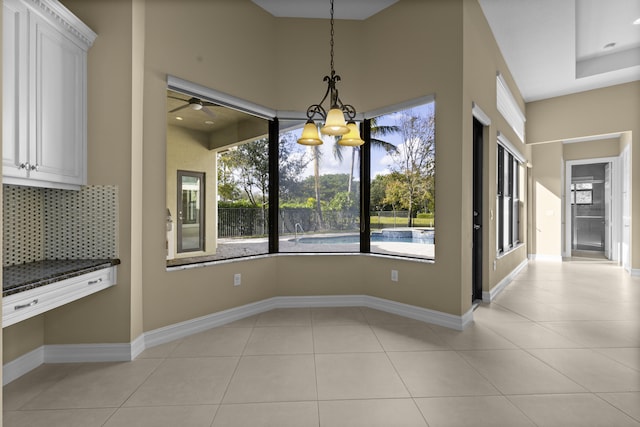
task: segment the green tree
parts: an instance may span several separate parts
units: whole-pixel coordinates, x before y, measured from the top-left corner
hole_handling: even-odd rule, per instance
[[[409,213],[407,226],[411,227],[414,214],[429,196],[429,189],[433,187],[433,181],[435,165],[435,118],[434,113],[422,114],[415,110],[408,110],[397,119],[397,126],[400,127],[403,142],[396,152],[390,154],[393,161],[390,169],[402,176],[402,185],[396,192],[401,188],[405,193],[406,198],[404,203]]]
[[[241,193],[236,184],[233,174],[234,165],[233,159],[223,154],[218,157],[217,179],[218,183],[218,194],[221,200],[234,200],[240,197]]]
[[[386,153],[391,154],[397,150],[395,145],[380,138],[400,132],[400,128],[395,125],[380,125],[378,117],[371,119],[370,125],[371,127],[371,136],[370,140],[371,148],[384,150]],[[351,195],[352,193],[353,175],[357,165],[360,165],[361,159],[361,147],[352,147],[351,154],[351,158],[350,173],[348,177],[348,194]],[[337,143],[333,144],[333,153],[335,158],[341,161],[343,160],[342,146]]]
[[[281,135],[279,143],[279,194],[281,202],[286,202],[291,201],[300,196],[301,191],[301,175],[312,159],[308,151],[297,143],[297,139],[295,134],[291,132],[287,132]]]
[[[392,209],[392,205],[386,199],[387,187],[393,179],[393,174],[382,174],[375,176],[371,183],[370,190],[370,201],[371,209],[375,211],[386,210]]]

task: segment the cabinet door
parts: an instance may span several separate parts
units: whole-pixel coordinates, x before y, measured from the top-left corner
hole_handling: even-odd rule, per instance
[[[85,147],[84,141],[85,129],[85,85],[86,53],[70,39],[34,13],[30,27],[32,47],[33,81],[34,86],[30,104],[32,121],[30,130],[36,136],[31,138],[30,153],[30,164],[37,167],[30,172],[30,177],[34,179],[71,184],[84,184],[86,174],[84,169]]]
[[[3,99],[3,151],[3,176],[26,177],[28,173],[28,137],[27,133],[28,95],[28,47],[27,43],[28,37],[27,18],[26,7],[16,0],[4,0],[3,5]]]

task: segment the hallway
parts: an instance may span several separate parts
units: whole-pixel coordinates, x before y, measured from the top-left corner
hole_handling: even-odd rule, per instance
[[[475,324],[460,332],[366,308],[304,308],[275,310],[150,349],[131,363],[44,365],[4,387],[4,427],[23,426],[198,426],[361,427],[536,426],[640,426],[640,280],[607,261],[576,258],[562,263],[532,261],[491,304],[481,304],[474,313]]]

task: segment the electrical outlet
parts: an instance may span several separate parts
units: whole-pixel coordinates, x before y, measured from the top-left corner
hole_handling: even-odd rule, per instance
[[[391,279],[393,282],[397,282],[398,280],[398,270],[391,270]]]
[[[240,273],[236,273],[237,274],[234,274],[233,286],[237,286],[241,285],[241,275]]]

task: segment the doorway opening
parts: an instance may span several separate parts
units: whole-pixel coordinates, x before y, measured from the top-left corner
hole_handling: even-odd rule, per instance
[[[609,230],[611,198],[611,176],[609,163],[595,163],[582,165],[572,165],[571,191],[570,195],[572,224],[571,231],[571,246],[572,256],[580,255],[584,253],[587,255],[602,256],[609,259],[609,242],[611,234]]]
[[[482,224],[483,176],[484,130],[484,126],[478,119],[474,117],[473,122],[473,229],[472,234],[473,238],[472,243],[473,247],[472,254],[472,301],[482,300],[483,253]]]
[[[616,179],[616,158],[603,158],[579,161],[568,161],[566,167],[566,200],[565,257],[582,257],[618,260],[619,256],[617,248],[619,237],[616,231],[619,226],[619,184]]]

